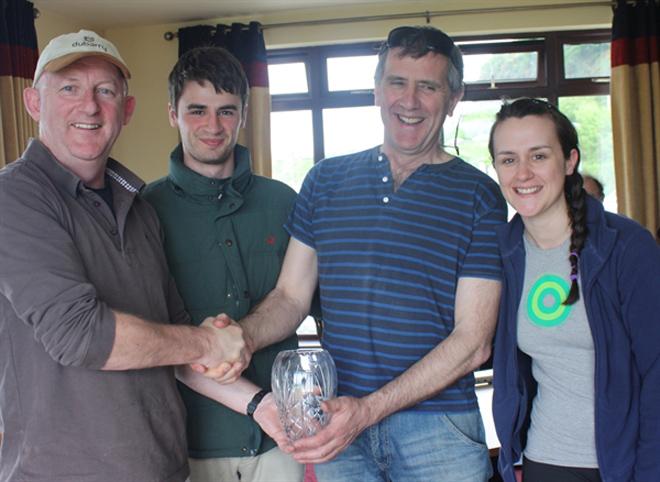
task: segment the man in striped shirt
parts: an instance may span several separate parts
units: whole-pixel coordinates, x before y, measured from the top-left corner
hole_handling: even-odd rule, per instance
[[[506,205],[494,180],[441,148],[441,127],[463,95],[463,64],[460,52],[448,35],[432,27],[396,27],[381,50],[375,77],[375,97],[384,125],[384,144],[360,153],[323,160],[308,173],[287,225],[291,238],[276,289],[241,323],[252,351],[287,337],[307,314],[318,281],[320,288],[324,330],[322,343],[337,363],[340,396],[323,404],[332,417],[328,426],[314,436],[285,447],[302,463],[314,463],[320,481],[487,481],[491,470],[471,372],[488,358],[500,294],[500,261],[492,228],[506,220]]]

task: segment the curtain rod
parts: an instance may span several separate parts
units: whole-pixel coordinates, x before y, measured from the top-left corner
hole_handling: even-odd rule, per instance
[[[611,1],[589,2],[577,2],[562,4],[552,4],[483,8],[440,11],[430,11],[396,14],[388,14],[372,16],[350,17],[276,23],[261,25],[262,29],[280,28],[284,27],[313,26],[343,23],[351,23],[375,21],[418,18],[424,18],[428,24],[433,17],[438,17],[470,14],[499,13],[507,13],[534,10],[562,9],[595,6],[603,6],[614,7],[616,2]],[[165,40],[170,41],[179,35],[175,32],[167,31],[163,36]]]

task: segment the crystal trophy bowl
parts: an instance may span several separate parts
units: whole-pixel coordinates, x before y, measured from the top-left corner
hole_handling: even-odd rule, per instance
[[[289,439],[293,441],[313,435],[329,422],[329,414],[324,413],[320,406],[323,401],[335,397],[337,388],[337,377],[335,364],[331,356],[327,351],[318,349],[284,350],[277,355],[273,365],[271,381],[273,393],[281,422]]]

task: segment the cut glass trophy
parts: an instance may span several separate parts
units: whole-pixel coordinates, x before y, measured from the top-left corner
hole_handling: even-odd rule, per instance
[[[335,397],[337,389],[337,377],[335,364],[330,354],[326,350],[299,349],[282,351],[277,356],[273,364],[271,384],[281,422],[289,439],[293,441],[313,435],[329,422],[329,414],[323,412],[320,405],[323,401]]]

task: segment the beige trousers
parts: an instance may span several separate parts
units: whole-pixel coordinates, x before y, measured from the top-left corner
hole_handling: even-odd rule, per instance
[[[190,482],[302,482],[304,475],[304,466],[298,463],[289,455],[282,452],[279,448],[276,447],[258,456],[202,459],[189,459],[190,467]]]

